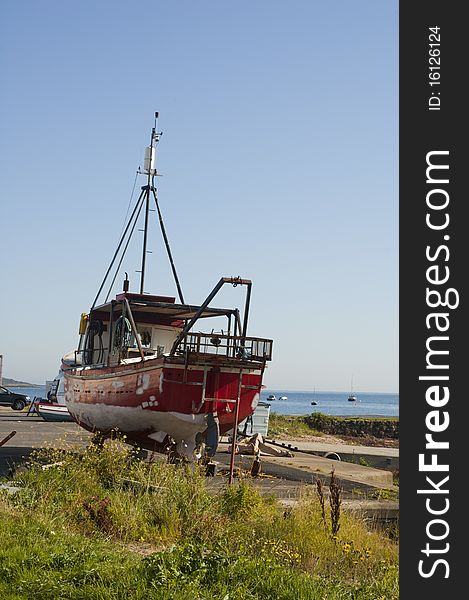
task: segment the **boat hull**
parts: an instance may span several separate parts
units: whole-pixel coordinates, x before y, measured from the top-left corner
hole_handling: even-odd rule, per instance
[[[179,454],[192,455],[195,449],[197,433],[206,436],[208,428],[215,416],[220,435],[234,427],[236,403],[239,394],[239,408],[238,423],[253,413],[258,403],[262,381],[262,370],[253,367],[235,368],[229,364],[217,363],[187,364],[163,357],[135,361],[129,360],[115,367],[87,368],[76,368],[65,371],[65,402],[70,413],[81,426],[90,431],[99,431],[107,434],[115,429],[127,436],[129,441],[149,450],[159,450],[167,436],[177,444]]]
[[[62,422],[63,421],[69,422],[73,422],[74,418],[70,414],[66,406],[62,405],[46,403],[38,403],[36,406],[37,413],[46,421]]]

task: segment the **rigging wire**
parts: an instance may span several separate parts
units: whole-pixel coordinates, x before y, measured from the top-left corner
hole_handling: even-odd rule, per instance
[[[165,244],[173,275],[174,277],[178,293],[181,304],[185,304],[179,280],[177,274],[171,251],[164,224],[158,201],[157,196],[155,192],[155,188],[152,186],[153,195],[155,202],[158,214],[160,226],[162,234]]]
[[[96,297],[93,304],[92,309],[96,303],[101,292],[105,282],[108,276],[113,263],[118,253],[119,249],[125,236],[125,232],[123,235],[124,228],[126,231],[130,222],[126,225],[127,219],[130,209],[131,204],[133,199],[137,180],[137,178],[140,172],[140,168],[136,172],[131,192],[127,209],[120,235],[121,239],[117,250],[113,258],[103,281]],[[113,285],[117,274],[116,274],[111,285]],[[124,251],[124,256],[128,245],[128,242],[126,248]],[[110,291],[105,301],[107,302]],[[120,261],[122,262],[123,255]]]
[[[117,248],[106,273],[92,305],[91,310],[95,307],[96,303],[108,277],[114,263],[119,253],[122,244],[132,221],[134,217],[138,207],[142,204],[145,197],[143,190],[139,197],[123,234],[122,235]]]
[[[134,194],[137,180],[138,176],[140,173],[140,166],[139,168],[136,172],[134,181],[132,189],[130,196],[126,214],[124,220],[122,228],[120,234],[121,236],[124,229],[130,209]]]
[[[132,223],[130,232],[106,296],[105,302],[107,302],[118,274],[141,212],[143,206],[143,202],[146,201],[144,254],[142,260],[142,275],[141,286],[143,289],[143,278],[145,261],[146,245],[146,238],[148,223],[149,197],[152,191],[158,214],[160,227],[166,248],[167,253],[179,296],[180,302],[184,304],[183,294],[177,274],[159,205],[153,181],[155,170],[152,174],[150,166],[148,173],[148,182],[147,186],[143,187],[132,213],[125,226],[134,194],[138,175],[141,174],[140,167],[136,173],[124,222],[123,231],[121,230],[120,240],[116,250],[92,305],[91,310],[94,308],[103,289],[119,253]],[[155,126],[152,131],[151,149],[154,141],[158,142],[160,134],[156,134],[156,119],[159,113],[155,113]]]
[[[124,248],[119,262],[116,268],[116,270],[104,302],[107,302],[111,293],[114,284],[126,253],[134,231],[140,215],[141,210],[143,206],[143,202],[141,202],[138,210],[132,227],[128,237],[127,242]]]

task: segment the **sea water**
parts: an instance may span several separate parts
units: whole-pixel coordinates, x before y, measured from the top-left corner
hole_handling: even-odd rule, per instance
[[[266,389],[261,392],[261,401],[267,401],[267,397],[272,394],[278,399],[268,402],[271,411],[283,415],[305,415],[317,412],[333,416],[376,416],[399,417],[399,395],[395,393],[387,393],[355,392],[357,400],[353,402],[348,401],[349,392],[323,392],[276,390]],[[30,396],[31,400],[35,397],[47,398],[45,385],[32,388],[24,387],[9,387],[11,391]],[[288,400],[278,400],[282,396],[286,396]],[[316,406],[310,403],[316,401]]]
[[[349,392],[323,392],[276,390],[266,389],[261,392],[261,401],[266,401],[271,406],[270,411],[283,415],[305,415],[317,412],[333,416],[376,416],[399,417],[399,394],[393,393],[353,392],[357,396],[357,401],[348,401]],[[272,394],[276,396],[276,400],[268,401],[267,397]],[[286,396],[288,400],[278,400],[282,396]],[[312,402],[317,403],[312,406]]]
[[[8,390],[12,392],[27,396],[32,400],[36,397],[40,397],[41,398],[46,399],[46,386],[24,387],[12,387],[8,386]]]

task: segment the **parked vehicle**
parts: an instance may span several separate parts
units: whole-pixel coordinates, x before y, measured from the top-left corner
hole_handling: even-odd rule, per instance
[[[11,406],[12,409],[17,410],[23,410],[31,401],[30,397],[25,395],[20,394],[11,391],[4,387],[0,387],[0,406]]]

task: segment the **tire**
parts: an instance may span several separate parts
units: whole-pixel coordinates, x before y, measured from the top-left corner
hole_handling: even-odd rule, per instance
[[[26,405],[25,401],[20,399],[18,399],[14,401],[12,405],[12,409],[16,410],[20,410],[20,411],[24,409]]]

